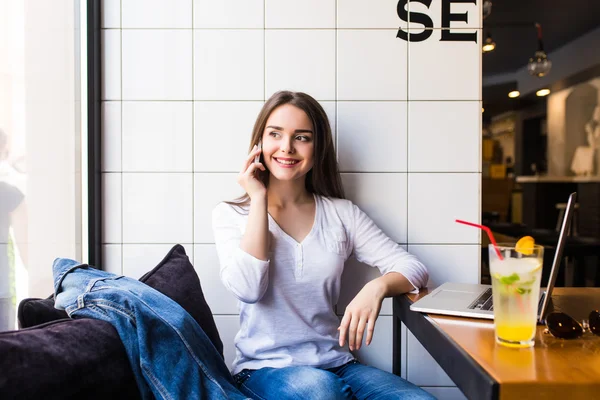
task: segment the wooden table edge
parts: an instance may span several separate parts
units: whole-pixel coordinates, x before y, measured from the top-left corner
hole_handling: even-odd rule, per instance
[[[430,354],[457,386],[468,398],[487,399],[499,399],[499,383],[486,370],[442,330],[438,328],[436,323],[429,318],[427,314],[416,312],[410,310],[411,300],[405,295],[395,296],[393,302],[393,371],[396,375],[400,375],[401,361],[400,349],[401,343],[401,332],[400,321],[404,323],[408,329]]]

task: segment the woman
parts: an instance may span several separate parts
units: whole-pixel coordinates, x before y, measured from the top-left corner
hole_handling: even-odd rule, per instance
[[[419,261],[386,236],[360,209],[344,198],[328,118],[319,103],[307,94],[284,91],[275,94],[265,103],[254,126],[250,152],[237,179],[247,194],[236,201],[219,204],[213,212],[213,225],[223,283],[239,299],[241,328],[235,339],[237,353],[232,372],[241,391],[248,396],[259,399],[365,399],[432,398],[429,394],[397,376],[359,363],[349,351],[360,349],[366,332],[366,345],[370,344],[383,298],[424,287],[428,278],[426,269]],[[360,261],[379,268],[384,275],[366,284],[347,307],[341,324],[333,309],[338,299],[344,263],[352,253]]]

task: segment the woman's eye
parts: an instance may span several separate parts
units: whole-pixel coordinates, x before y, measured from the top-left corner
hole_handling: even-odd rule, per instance
[[[279,133],[274,131],[272,131],[268,134],[271,136],[275,137],[279,135]]]
[[[301,141],[308,141],[311,139],[307,136],[306,136],[300,135],[302,136],[298,136],[295,138]]]

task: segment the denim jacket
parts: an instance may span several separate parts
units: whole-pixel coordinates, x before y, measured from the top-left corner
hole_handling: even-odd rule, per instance
[[[56,308],[65,310],[71,318],[93,318],[109,322],[117,331],[123,343],[143,399],[236,399],[247,399],[236,387],[228,368],[208,337],[193,318],[176,302],[145,284],[134,279],[102,271],[70,259],[59,258],[54,261],[53,271]]]

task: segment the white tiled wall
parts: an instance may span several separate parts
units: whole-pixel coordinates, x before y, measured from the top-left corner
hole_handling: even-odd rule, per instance
[[[410,43],[396,37],[399,26],[413,34],[422,33],[420,24],[399,19],[396,0],[142,0],[103,0],[103,89],[104,253],[107,269],[138,277],[155,265],[173,243],[182,243],[195,265],[224,343],[227,363],[234,358],[233,338],[239,326],[237,303],[220,282],[211,226],[211,210],[217,202],[243,194],[234,179],[248,148],[249,136],[256,116],[266,98],[279,89],[303,90],[319,100],[331,119],[346,195],[367,212],[385,232],[428,265],[433,286],[445,281],[478,282],[480,232],[453,223],[456,218],[480,221],[481,136],[481,2],[451,4],[452,13],[468,13],[468,22],[451,22],[454,33],[477,33],[478,42],[441,41],[441,0],[432,0],[429,10],[423,3],[409,2],[410,11],[428,14],[434,23],[429,40]],[[440,398],[463,398],[459,391],[411,335],[403,333],[402,375]],[[359,350],[358,356],[369,364],[392,371],[392,300],[385,300],[372,345]],[[377,270],[351,260],[343,276],[344,289],[337,308],[338,315],[364,283],[378,276]]]
[[[192,168],[192,134],[192,102],[176,101],[127,101],[122,104],[122,170],[129,172],[189,172]]]
[[[337,69],[336,73],[337,83],[337,101],[346,101],[366,100],[373,101],[387,101],[391,100],[402,101],[407,101],[408,73],[407,42],[396,38],[397,29],[345,29],[337,28]]]
[[[429,39],[421,42],[410,42],[408,46],[408,94],[409,100],[431,100],[435,101],[446,100],[451,101],[462,100],[481,101],[481,47],[474,42],[458,41],[452,41],[440,42],[442,29],[434,29]],[[473,60],[467,64],[466,60]]]

